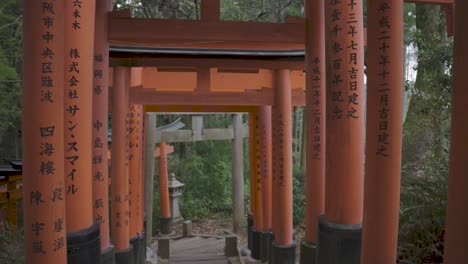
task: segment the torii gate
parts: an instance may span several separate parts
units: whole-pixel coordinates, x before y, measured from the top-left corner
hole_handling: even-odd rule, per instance
[[[364,38],[362,0],[312,1],[306,1],[306,19],[290,21],[284,24],[226,21],[219,21],[219,1],[202,1],[202,19],[198,21],[139,19],[122,16],[123,12],[108,15],[109,1],[61,1],[43,0],[24,3],[24,48],[23,145],[25,208],[25,247],[27,263],[67,263],[101,263],[112,263],[114,257],[110,241],[107,196],[107,165],[102,156],[107,150],[101,139],[106,138],[108,98],[108,44],[133,47],[112,51],[109,65],[114,66],[112,96],[113,137],[112,154],[112,231],[116,263],[133,263],[130,228],[141,235],[143,218],[130,214],[129,197],[127,118],[129,105],[145,105],[146,112],[155,107],[174,109],[208,107],[227,109],[245,107],[259,116],[258,122],[272,123],[272,164],[272,193],[272,230],[274,239],[269,256],[271,263],[294,263],[295,247],[292,231],[292,210],[290,113],[292,105],[305,102],[294,82],[303,70],[307,71],[306,81],[308,121],[307,166],[307,234],[302,247],[303,263],[313,263],[317,249],[319,263],[394,263],[396,256],[401,143],[402,43],[402,1],[380,0],[368,1],[368,30],[367,34],[369,65],[367,134],[364,138],[365,103],[363,89]],[[463,105],[468,97],[466,78],[461,77],[468,67],[468,44],[467,19],[468,2],[461,0],[411,0],[420,3],[455,4],[455,73],[445,263],[461,263],[468,258],[467,243],[468,223],[465,165],[468,161],[467,148],[468,123],[462,119],[468,114]],[[173,87],[144,86],[160,72],[169,72],[174,83],[180,80],[196,82],[185,92]],[[138,87],[131,88],[130,67],[158,67],[154,77],[132,80]],[[255,230],[267,234],[270,230],[262,217],[258,198],[252,210]],[[305,48],[306,63],[293,52]],[[269,155],[259,155],[261,164],[268,164]],[[136,180],[140,179],[144,160],[140,160]],[[158,47],[136,51],[134,46]],[[233,83],[243,91],[228,90]],[[264,129],[260,138],[268,144]],[[261,148],[252,152],[269,153]],[[141,135],[129,140],[143,140]],[[257,185],[254,194],[262,193]],[[380,62],[383,56],[391,59]]]

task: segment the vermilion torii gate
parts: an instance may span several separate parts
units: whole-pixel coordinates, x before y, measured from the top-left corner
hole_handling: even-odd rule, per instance
[[[254,231],[260,232],[253,244],[272,240],[271,248],[252,245],[253,257],[268,258],[270,263],[294,263],[295,251],[292,222],[291,109],[293,105],[307,105],[307,129],[306,236],[301,247],[301,263],[394,263],[396,258],[401,150],[401,112],[403,81],[402,29],[403,1],[368,0],[368,69],[367,101],[364,89],[364,37],[362,0],[306,1],[306,19],[291,19],[283,24],[229,21],[219,21],[219,1],[202,1],[202,20],[195,21],[130,18],[125,11],[109,13],[109,1],[24,1],[24,47],[23,144],[24,148],[25,246],[27,263],[132,263],[141,261],[131,244],[138,247],[136,240],[143,240],[143,199],[134,193],[143,189],[142,171],[143,111],[252,112],[258,125],[253,130],[260,144],[253,144],[254,163],[259,165],[252,178],[258,185],[251,190],[254,203],[251,207]],[[464,49],[468,44],[467,19],[468,1],[456,0],[455,5],[455,71],[445,263],[463,263],[467,258],[468,214],[464,207],[468,200],[464,167],[468,160],[466,111],[462,104],[468,99],[467,81],[460,76],[468,69],[468,54]],[[107,118],[107,108],[112,111],[111,201],[107,200],[108,175],[105,161]],[[453,4],[450,0],[411,0],[418,3]],[[111,78],[108,72],[108,64],[113,67]],[[114,46],[108,59],[109,43]],[[108,230],[111,221],[112,244]]]

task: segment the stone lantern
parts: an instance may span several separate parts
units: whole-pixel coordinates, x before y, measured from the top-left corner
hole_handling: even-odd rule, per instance
[[[178,224],[184,221],[183,217],[180,215],[179,204],[178,199],[182,194],[185,184],[182,183],[175,178],[175,174],[171,173],[169,177],[169,184],[168,184],[170,200],[170,206],[173,224]]]

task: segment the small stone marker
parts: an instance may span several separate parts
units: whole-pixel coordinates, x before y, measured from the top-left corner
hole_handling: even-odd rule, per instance
[[[186,237],[191,237],[192,235],[192,221],[188,220],[187,220],[183,222],[183,236]]]
[[[170,255],[170,239],[167,237],[160,237],[158,240],[158,254],[160,259],[169,259]]]
[[[237,236],[232,234],[229,234],[225,236],[225,256],[227,257],[231,257],[238,256],[237,241]]]

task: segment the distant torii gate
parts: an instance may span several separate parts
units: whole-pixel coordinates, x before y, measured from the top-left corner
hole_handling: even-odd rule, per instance
[[[107,131],[108,81],[108,64],[114,67],[111,93],[113,139],[111,164],[112,232],[116,263],[133,263],[138,260],[130,244],[134,231],[141,236],[143,218],[135,216],[129,203],[129,180],[134,177],[141,182],[142,160],[129,178],[129,158],[130,144],[127,129],[133,128],[127,118],[131,104],[141,108],[164,107],[171,109],[188,107],[227,108],[251,107],[272,123],[272,230],[274,239],[269,256],[271,263],[294,264],[295,248],[292,231],[291,105],[306,105],[308,113],[307,162],[307,234],[303,244],[301,262],[306,263],[320,263],[395,263],[401,151],[402,35],[402,1],[380,0],[368,1],[368,30],[367,34],[369,65],[367,135],[364,130],[365,103],[363,89],[364,38],[362,0],[322,1],[306,1],[306,19],[291,21],[283,24],[233,21],[220,21],[220,1],[202,1],[202,19],[193,21],[130,18],[123,12],[109,13],[109,1],[58,1],[26,1],[24,6],[23,121],[23,147],[25,214],[25,247],[26,263],[102,263],[114,263],[114,256],[109,235],[107,171],[102,131]],[[468,2],[461,0],[411,0],[420,3],[455,4],[455,48],[453,104],[445,263],[463,263],[467,258],[468,219],[465,168],[468,162],[467,145],[468,123],[464,119],[468,114],[463,104],[468,99],[466,78],[461,77],[468,67],[468,40],[467,23]],[[268,232],[267,212],[257,196],[253,210],[255,231]],[[253,154],[260,153],[260,163],[269,168],[265,141]],[[154,78],[169,78],[172,82],[167,86],[151,83]],[[157,71],[149,69],[137,70],[130,67],[156,67]],[[258,187],[252,190],[254,195],[265,194]],[[134,140],[142,142],[142,123],[139,134]],[[269,134],[254,132],[266,141]],[[116,46],[108,57],[109,42]],[[303,70],[307,71],[306,82],[301,74]],[[136,197],[131,206],[140,206]],[[271,119],[266,113],[271,105]],[[268,169],[259,172],[268,176]],[[138,46],[152,46],[148,50]]]

